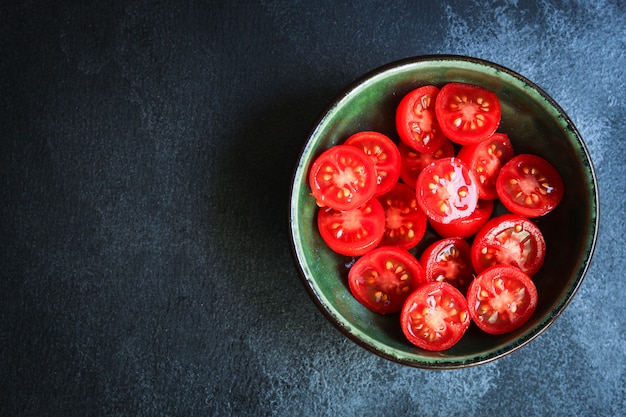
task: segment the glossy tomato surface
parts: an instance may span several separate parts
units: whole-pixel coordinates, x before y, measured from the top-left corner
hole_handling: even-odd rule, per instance
[[[359,302],[372,311],[383,314],[395,313],[400,311],[406,299],[416,288],[425,283],[424,271],[420,264],[408,251],[395,247],[378,247],[358,259],[350,269],[348,275],[348,280],[350,291]]]
[[[470,319],[468,307],[466,300],[462,293],[452,285],[445,282],[430,282],[421,286],[408,297],[402,309],[400,320],[402,331],[410,342],[420,348],[431,351],[441,351],[451,348],[460,340],[467,330],[470,324]]]
[[[427,247],[422,254],[420,258],[420,263],[424,269],[427,282],[446,282],[452,285],[464,293],[473,278],[474,272],[470,256],[470,244],[464,239],[456,237],[439,239]]]
[[[405,184],[401,183],[396,183],[392,190],[385,194],[379,197],[381,203],[385,212],[385,232],[380,244],[387,246],[396,246],[407,250],[416,246],[425,234],[427,223],[426,216],[417,204],[415,191]]]
[[[504,334],[517,329],[529,320],[537,305],[538,295],[535,286],[531,279],[519,269],[508,265],[498,265],[489,268],[479,274],[469,287],[467,298],[470,316],[476,325],[482,330],[490,334]]]
[[[452,142],[446,138],[442,146],[433,152],[429,153],[420,152],[401,142],[398,147],[401,157],[401,164],[400,177],[404,183],[415,189],[418,176],[424,168],[437,159],[445,158],[454,156],[454,148]]]
[[[410,147],[420,152],[431,153],[440,148],[446,139],[441,130],[438,123],[435,112],[435,103],[436,97],[439,91],[437,87],[428,85],[418,88],[405,95],[397,107],[396,116],[396,129],[401,141]]]
[[[468,238],[474,235],[490,220],[494,207],[494,200],[481,200],[479,199],[473,212],[467,216],[455,219],[447,223],[437,222],[429,218],[429,223],[438,234],[443,237],[455,237]]]

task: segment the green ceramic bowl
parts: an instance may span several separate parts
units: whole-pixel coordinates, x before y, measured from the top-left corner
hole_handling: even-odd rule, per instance
[[[395,362],[419,368],[457,368],[480,364],[497,359],[520,348],[545,331],[564,310],[580,286],[590,263],[598,231],[598,192],[596,178],[587,148],[573,123],[558,104],[540,88],[522,76],[500,65],[473,58],[457,56],[423,56],[395,62],[372,71],[352,84],[333,101],[318,121],[308,139],[296,167],[290,199],[290,228],[295,259],[305,285],[313,300],[328,319],[350,339],[372,352]],[[404,338],[399,325],[399,315],[384,316],[369,311],[353,298],[347,284],[348,267],[353,260],[334,253],[323,242],[316,228],[316,205],[307,182],[307,174],[311,163],[320,153],[358,131],[373,130],[384,133],[398,141],[394,126],[395,109],[403,96],[420,85],[441,85],[454,81],[476,84],[494,91],[502,102],[502,120],[499,130],[509,135],[516,153],[534,153],[550,161],[562,175],[565,185],[565,196],[555,211],[536,221],[543,231],[547,246],[547,255],[543,266],[534,279],[539,293],[538,306],[533,316],[523,327],[514,332],[499,336],[486,335],[473,324],[459,343],[449,350],[437,353],[425,351],[413,346]],[[435,236],[428,231],[422,243],[411,252],[418,254]]]

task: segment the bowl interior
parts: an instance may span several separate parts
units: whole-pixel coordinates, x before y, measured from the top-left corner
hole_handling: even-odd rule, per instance
[[[449,56],[436,56],[405,60],[382,67],[361,78],[336,99],[322,116],[306,143],[295,171],[290,206],[290,223],[294,254],[306,287],[315,302],[329,320],[354,341],[373,352],[393,361],[421,368],[450,368],[474,365],[495,359],[519,348],[546,329],[570,301],[584,276],[593,251],[597,232],[598,202],[595,174],[585,145],[573,124],[560,107],[541,89],[518,74],[501,66],[472,58]],[[307,183],[309,166],[320,153],[358,131],[375,130],[386,134],[398,142],[394,124],[395,110],[402,97],[411,90],[423,85],[441,85],[454,81],[472,83],[490,89],[498,95],[502,106],[502,119],[499,131],[509,135],[516,153],[534,153],[550,161],[562,175],[565,185],[565,196],[556,211],[536,221],[546,238],[547,253],[544,265],[534,279],[539,293],[538,307],[529,322],[515,332],[499,336],[486,335],[472,325],[459,344],[444,352],[428,352],[412,346],[404,337],[400,329],[398,315],[383,316],[369,311],[351,296],[347,282],[347,271],[353,259],[339,255],[328,249],[317,231],[316,220],[317,208]],[[410,252],[417,254],[437,236],[429,231],[420,245]],[[501,206],[497,206],[496,211],[505,212]]]

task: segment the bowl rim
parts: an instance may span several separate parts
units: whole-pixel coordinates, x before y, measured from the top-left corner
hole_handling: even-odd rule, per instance
[[[591,156],[586,144],[577,128],[565,110],[546,92],[534,82],[519,73],[504,66],[481,58],[451,54],[430,54],[409,57],[389,62],[366,72],[343,88],[326,106],[314,121],[298,156],[294,167],[289,197],[289,227],[291,252],[299,274],[300,280],[314,303],[327,319],[346,337],[368,351],[390,361],[411,367],[425,369],[457,369],[471,367],[491,362],[515,352],[535,339],[551,326],[571,302],[581,285],[590,267],[598,238],[600,213],[598,180]],[[582,162],[588,169],[587,175],[590,180],[590,208],[588,229],[591,233],[587,240],[589,244],[583,252],[582,261],[579,268],[575,270],[576,277],[546,316],[527,332],[522,334],[514,341],[492,349],[485,355],[475,355],[469,360],[451,360],[421,361],[390,353],[396,349],[386,346],[387,351],[377,346],[373,339],[352,333],[347,325],[322,302],[320,296],[311,282],[303,265],[305,259],[298,246],[294,226],[298,214],[295,209],[295,203],[299,188],[297,182],[299,171],[304,169],[303,158],[320,125],[336,106],[356,91],[363,83],[400,68],[428,62],[439,62],[451,64],[461,62],[505,73],[533,90],[555,110],[571,131],[570,140],[575,140],[580,148],[583,158]]]

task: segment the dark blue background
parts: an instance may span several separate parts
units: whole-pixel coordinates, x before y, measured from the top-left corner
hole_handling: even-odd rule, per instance
[[[83,1],[4,2],[0,17],[0,416],[86,416],[299,415],[532,416],[620,416],[626,414],[626,348],[624,268],[626,69],[626,4],[621,0],[527,2],[523,1],[365,2],[249,1],[233,6],[218,2]],[[317,310],[301,284],[290,253],[287,211],[290,177],[310,127],[327,103],[355,78],[387,62],[416,55],[439,53],[463,54],[498,62],[535,81],[564,107],[585,138],[597,171],[601,197],[601,231],[591,270],[571,305],[548,331],[515,354],[490,364],[458,371],[427,371],[404,367],[374,356],[343,337]]]

